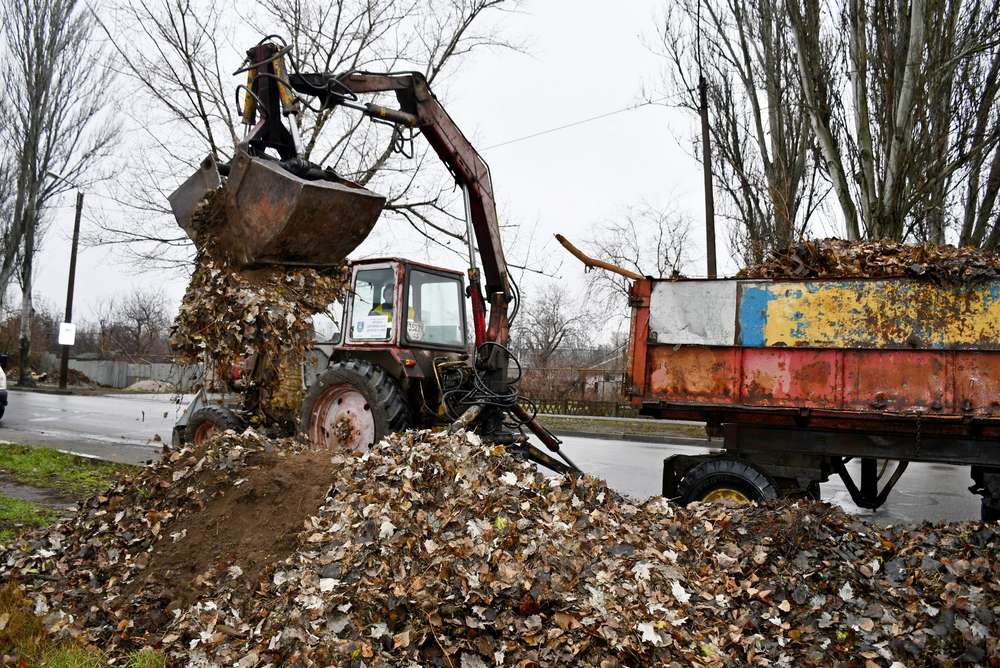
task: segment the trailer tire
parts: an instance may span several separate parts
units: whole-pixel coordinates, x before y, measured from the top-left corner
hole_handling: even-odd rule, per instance
[[[197,410],[190,418],[185,428],[185,434],[184,441],[198,446],[214,434],[230,430],[240,433],[246,428],[246,424],[242,418],[231,409],[220,406],[206,406]]]
[[[1000,506],[989,504],[985,498],[981,500],[981,522],[996,522],[1000,521]]]
[[[363,360],[351,359],[333,364],[314,381],[304,398],[299,421],[299,431],[317,447],[334,448],[365,449],[377,443],[388,434],[405,429],[409,421],[409,412],[404,395],[396,381],[380,366]]]
[[[746,503],[778,498],[777,488],[767,475],[751,465],[740,460],[724,458],[717,458],[704,461],[694,466],[686,472],[677,487],[679,500],[682,506],[693,501],[705,501],[728,500]]]

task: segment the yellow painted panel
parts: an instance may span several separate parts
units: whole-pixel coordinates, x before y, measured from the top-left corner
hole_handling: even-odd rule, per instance
[[[1000,348],[1000,282],[991,282],[974,286],[940,286],[925,282],[905,280],[782,282],[755,285],[755,290],[766,290],[766,297],[757,301],[767,304],[762,324],[764,345],[866,348]]]

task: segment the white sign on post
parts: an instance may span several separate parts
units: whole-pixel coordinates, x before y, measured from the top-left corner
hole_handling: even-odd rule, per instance
[[[75,342],[75,324],[71,323],[64,323],[60,323],[58,338],[59,345],[72,346]]]

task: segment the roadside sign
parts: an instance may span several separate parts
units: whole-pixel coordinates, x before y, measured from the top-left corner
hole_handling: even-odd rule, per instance
[[[75,324],[71,323],[64,323],[60,323],[58,338],[59,345],[73,346],[75,342]]]

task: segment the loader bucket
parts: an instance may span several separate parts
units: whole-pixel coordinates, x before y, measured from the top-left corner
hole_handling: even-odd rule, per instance
[[[193,219],[195,213],[211,194],[221,186],[221,180],[216,161],[211,153],[201,163],[198,169],[177,189],[168,198],[174,216],[180,226],[192,240],[197,241],[197,233]]]
[[[239,149],[223,186],[224,216],[217,216],[212,225],[212,235],[217,249],[238,265],[263,264],[300,264],[326,266],[339,265],[370,234],[384,206],[385,198],[360,186],[324,180],[306,180],[287,171],[275,162],[253,157]],[[187,180],[170,198],[179,223],[193,238],[190,214],[196,210],[185,206],[192,201],[202,201],[214,190],[212,174],[219,175],[213,161]],[[188,220],[180,220],[186,210]]]

